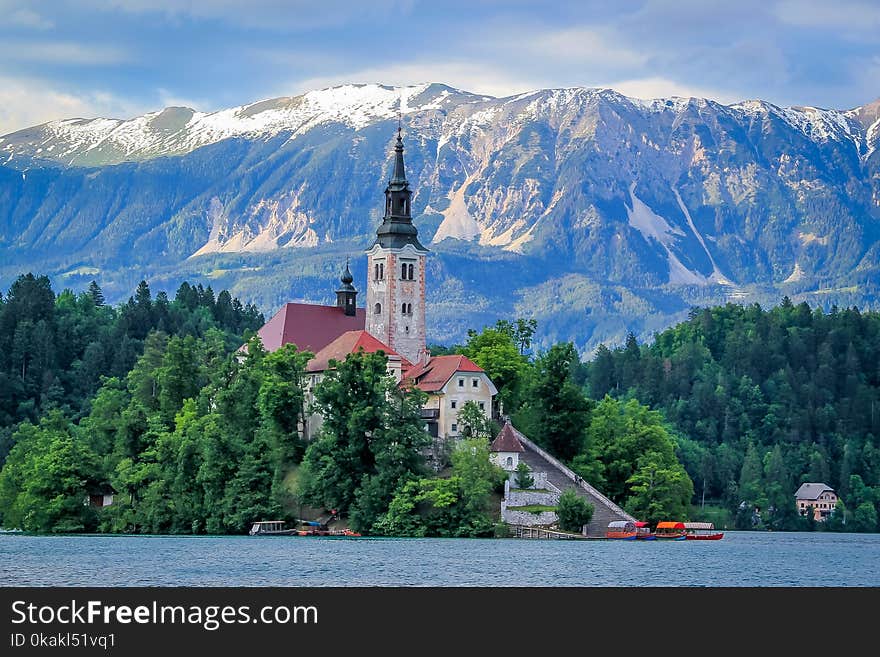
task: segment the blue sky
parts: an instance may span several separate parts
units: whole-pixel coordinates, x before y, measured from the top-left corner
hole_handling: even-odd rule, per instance
[[[453,1],[387,0],[209,0],[0,0],[0,134],[49,120],[77,116],[126,117],[170,105],[185,105],[206,111],[348,82],[399,84],[437,81],[475,92],[503,95],[544,87],[608,86],[632,96],[699,95],[727,102],[759,97],[775,103],[849,108],[880,98],[880,2],[781,0],[714,2],[707,0],[647,0],[631,2],[488,0]]]

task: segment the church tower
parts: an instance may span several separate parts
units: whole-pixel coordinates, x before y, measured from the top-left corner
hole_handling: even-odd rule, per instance
[[[424,362],[426,357],[425,290],[425,267],[428,250],[420,244],[411,215],[411,192],[405,174],[401,130],[398,126],[393,175],[385,191],[385,213],[383,221],[377,231],[377,239],[368,251],[366,331],[415,364]]]

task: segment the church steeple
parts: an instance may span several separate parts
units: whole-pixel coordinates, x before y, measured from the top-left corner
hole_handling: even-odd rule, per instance
[[[417,230],[412,221],[411,208],[412,193],[406,178],[402,130],[398,125],[392,175],[385,190],[385,212],[383,221],[377,232],[377,238],[368,251],[365,330],[412,363],[424,362],[427,357],[425,311],[427,249],[419,243]]]
[[[353,277],[349,268],[349,263],[347,258],[344,272],[340,278],[341,286],[336,292],[337,298],[337,307],[343,309],[344,313],[349,316],[354,316],[356,313],[356,301],[357,291],[353,284]]]
[[[404,150],[401,127],[399,125],[395,148],[395,159],[392,177],[385,191],[385,213],[383,221],[378,230],[376,243],[385,248],[401,248],[407,244],[411,244],[421,251],[428,251],[418,242],[417,230],[412,222],[411,211],[411,201],[412,193],[405,175]]]

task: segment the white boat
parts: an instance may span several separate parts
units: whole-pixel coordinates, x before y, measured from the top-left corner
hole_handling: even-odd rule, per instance
[[[249,531],[249,535],[254,536],[284,536],[296,534],[296,530],[286,528],[286,523],[283,521],[259,521],[254,523]]]

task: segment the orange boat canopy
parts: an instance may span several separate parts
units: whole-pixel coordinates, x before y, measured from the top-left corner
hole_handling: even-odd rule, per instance
[[[663,521],[658,523],[656,529],[685,529],[685,523],[681,522]]]

